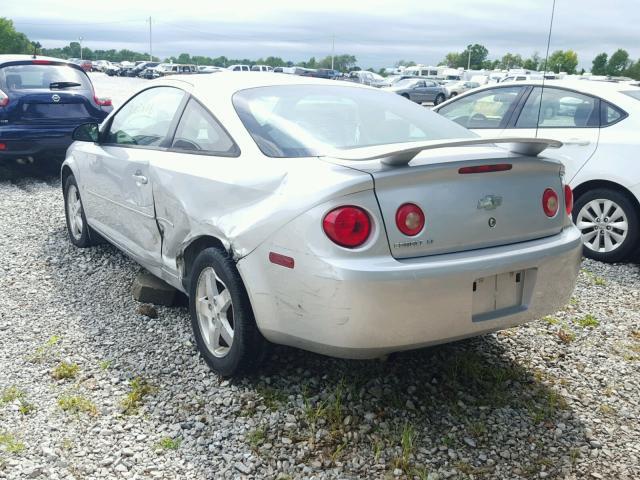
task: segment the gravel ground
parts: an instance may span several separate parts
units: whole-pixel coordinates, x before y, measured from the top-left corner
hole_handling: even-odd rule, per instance
[[[454,344],[391,356],[387,361],[358,362],[333,359],[278,346],[257,375],[228,382],[211,373],[196,352],[186,307],[144,309],[130,297],[131,282],[140,268],[108,244],[84,250],[72,247],[65,233],[62,197],[58,179],[24,170],[0,181],[0,478],[18,479],[29,478],[346,478],[590,478],[625,479],[640,478],[640,274],[637,265],[607,265],[585,261],[573,299],[564,310],[528,325]]]

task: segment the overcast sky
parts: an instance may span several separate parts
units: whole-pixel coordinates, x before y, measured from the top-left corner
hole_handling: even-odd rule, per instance
[[[349,53],[356,56],[360,66],[365,68],[390,66],[401,59],[436,65],[449,51],[462,51],[468,43],[481,43],[489,49],[490,58],[498,58],[508,51],[528,56],[535,51],[545,54],[552,0],[206,0],[109,0],[80,2],[67,0],[1,0],[0,15],[13,19],[17,29],[47,47],[63,46],[83,36],[83,45],[94,49],[125,48],[148,52],[149,42],[148,16],[153,17],[153,53],[161,57],[186,53],[235,58],[251,58],[272,55],[295,61],[305,60],[312,56],[321,58],[331,53],[332,36],[335,36],[335,54]],[[572,48],[578,52],[581,67],[589,69],[594,56],[601,51],[611,52],[620,47],[627,49],[634,59],[640,57],[640,0],[557,0],[551,50]]]

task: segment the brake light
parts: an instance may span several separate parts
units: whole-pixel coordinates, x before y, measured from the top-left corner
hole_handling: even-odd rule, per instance
[[[0,92],[0,107],[4,107],[8,105],[9,103],[9,98],[1,89]]]
[[[36,59],[37,60],[32,60],[32,62],[31,63],[35,65],[47,65],[52,63],[52,62],[48,60],[44,60]]]
[[[112,106],[112,101],[111,99],[106,97],[100,98],[94,95],[94,99],[95,103],[99,106]]]
[[[354,248],[363,244],[369,236],[371,229],[371,222],[369,216],[363,209],[353,206],[343,206],[330,211],[324,218],[323,223],[323,228],[326,235],[335,243],[341,246],[349,248]]]
[[[568,216],[571,216],[573,208],[573,193],[571,188],[568,184],[564,184],[564,192],[565,206],[566,212]]]
[[[488,165],[482,165],[466,167],[463,167],[458,170],[458,174],[464,174],[485,173],[492,172],[507,171],[512,169],[512,164],[492,164]]]
[[[547,188],[543,193],[542,204],[544,212],[547,217],[553,217],[557,214],[558,208],[558,196],[556,192],[551,188]]]
[[[400,206],[396,213],[396,224],[399,230],[404,234],[408,236],[415,236],[423,229],[425,222],[425,217],[423,211],[416,205],[411,203],[407,203]]]
[[[0,150],[6,150],[7,147],[5,143],[0,143]]]

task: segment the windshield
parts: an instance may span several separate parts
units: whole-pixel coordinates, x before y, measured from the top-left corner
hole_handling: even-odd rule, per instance
[[[401,88],[410,88],[414,86],[419,80],[413,79],[403,79],[394,83],[394,87]]]
[[[75,68],[62,65],[41,65],[27,64],[25,65],[13,65],[0,68],[0,84],[4,85],[10,90],[31,90],[42,89],[49,90],[52,83],[56,84],[63,85],[65,89],[77,89],[90,90],[91,88],[88,77],[81,71]]]
[[[620,92],[622,93],[637,100],[640,100],[640,90],[626,90],[628,91],[624,91]]]
[[[475,137],[470,131],[419,105],[389,92],[354,87],[315,85],[295,85],[263,87],[239,91],[233,97],[233,104],[241,120],[264,154],[271,157],[298,157],[330,155],[337,149],[349,149],[377,145],[445,139]]]

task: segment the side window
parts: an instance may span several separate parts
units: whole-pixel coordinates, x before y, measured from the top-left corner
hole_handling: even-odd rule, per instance
[[[596,99],[573,91],[547,87],[544,91],[541,103],[541,87],[536,87],[529,96],[516,123],[516,128],[536,128],[536,122],[539,114],[538,128],[582,128],[597,127],[599,123],[596,108]]]
[[[104,142],[113,144],[130,145],[158,146],[167,136],[172,121],[185,95],[183,91],[177,88],[169,87],[156,87],[141,92],[126,104],[115,114]]]
[[[501,87],[482,91],[461,98],[453,102],[438,110],[439,113],[449,119],[454,121],[467,128],[500,128],[507,114],[513,106],[521,91],[521,87]]]
[[[605,127],[613,124],[617,122],[624,117],[625,113],[620,110],[607,102],[601,100],[601,126]]]
[[[238,148],[216,120],[196,101],[192,99],[187,105],[180,121],[171,148],[192,151],[207,152],[221,155],[236,156],[239,152]]]

